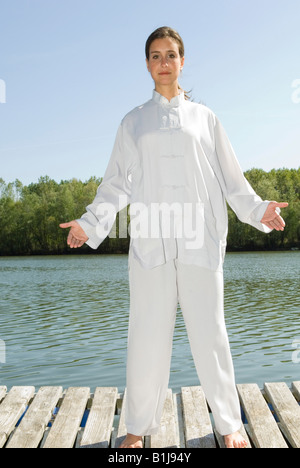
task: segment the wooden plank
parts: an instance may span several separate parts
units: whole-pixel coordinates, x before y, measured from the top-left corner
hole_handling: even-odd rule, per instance
[[[216,444],[210,418],[205,396],[201,386],[197,386],[195,387],[184,387],[181,389],[182,397],[183,411],[185,432],[186,444],[186,448],[216,448]]]
[[[183,412],[182,399],[181,392],[179,393],[174,393],[173,396],[174,406],[175,412],[176,424],[178,429],[178,433],[179,447],[181,448],[185,448],[185,436],[184,423]]]
[[[102,388],[97,386],[95,392],[91,409],[89,414],[84,432],[80,443],[80,447],[89,448],[108,448],[110,442],[118,393],[118,389],[114,387]]]
[[[265,391],[273,407],[280,422],[280,428],[283,433],[293,448],[300,448],[300,407],[286,384],[282,382],[280,383],[266,383],[264,386]]]
[[[52,415],[52,413],[63,391],[62,387],[41,387],[30,406],[20,424],[5,448],[37,448],[44,435],[44,432]]]
[[[97,388],[93,399],[89,400],[90,389],[71,388],[67,391],[53,425],[49,431],[46,427],[53,410],[62,393],[61,387],[42,387],[34,398],[34,387],[14,387],[7,393],[6,387],[0,385],[0,447],[14,448],[37,447],[46,428],[45,442],[44,446],[73,447],[77,436],[82,416],[88,402],[92,401],[91,410],[85,428],[80,429],[83,437],[76,440],[79,447],[109,447],[118,395],[116,388]],[[278,427],[279,426],[291,447],[300,447],[300,410],[297,400],[300,401],[300,382],[293,382],[291,391],[285,383],[265,383],[265,396],[273,406],[281,423],[277,424],[258,386],[254,384],[237,385],[238,390],[248,423],[246,427],[256,448],[287,448],[287,444]],[[216,446],[204,394],[201,387],[183,387],[181,394],[175,396],[168,389],[159,434],[147,438],[146,445],[152,448],[173,447],[184,446],[180,441],[178,419],[185,432],[187,448]],[[125,415],[126,392],[125,391],[119,422],[112,447],[118,447],[126,434]],[[55,432],[61,439],[60,445],[51,444],[51,437],[54,441]],[[28,406],[30,405],[18,428],[14,427]],[[215,434],[222,448],[222,439]],[[182,412],[184,423],[180,420]]]
[[[24,412],[30,400],[33,396],[35,391],[35,388],[31,386],[29,387],[23,387],[13,386],[0,406],[0,448],[4,446],[9,436],[14,429],[16,424]]]
[[[177,448],[180,446],[178,430],[176,419],[172,390],[168,388],[166,399],[165,401],[159,430],[157,434],[150,436],[150,448],[159,448],[170,447]]]
[[[300,402],[300,381],[296,381],[298,382],[293,382],[292,385],[292,390],[298,402]]]
[[[120,416],[115,438],[112,442],[111,447],[114,448],[118,448],[121,444],[125,438],[127,434],[127,431],[125,423],[125,412],[127,393],[127,389],[125,389],[122,401],[122,404]]]
[[[0,386],[0,403],[5,396],[6,396],[7,389],[8,388],[4,386]]]
[[[87,403],[90,393],[90,388],[86,387],[70,387],[67,391],[64,397],[60,408],[43,446],[43,448],[72,448],[74,446],[80,425]]]
[[[249,434],[256,448],[288,448],[288,447],[266,402],[259,388],[256,384],[239,384],[237,387],[240,398],[248,423]]]

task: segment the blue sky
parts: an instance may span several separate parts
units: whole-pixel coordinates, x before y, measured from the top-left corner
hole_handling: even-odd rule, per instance
[[[300,0],[187,0],[183,1],[99,0],[0,0],[1,27],[0,37],[0,175],[7,183],[19,179],[26,185],[45,175],[58,181],[75,178],[85,180],[92,176],[103,176],[112,148],[118,125],[127,112],[151,98],[153,85],[145,65],[144,44],[149,34],[159,26],[168,25],[178,30],[185,42],[186,60],[181,85],[192,92],[193,99],[206,104],[217,114],[227,131],[243,170],[258,167],[268,171],[273,168],[299,168],[300,153],[300,80],[294,89],[292,83],[300,79],[300,27]],[[3,82],[7,86],[4,94]]]

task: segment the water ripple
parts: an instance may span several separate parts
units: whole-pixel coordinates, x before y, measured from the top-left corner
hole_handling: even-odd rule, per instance
[[[105,386],[118,386],[121,390],[125,385],[125,374],[129,302],[127,256],[109,256],[91,255],[83,256],[0,258],[0,338],[6,342],[6,363],[0,363],[1,378],[0,384],[9,386],[16,385],[61,385],[65,387],[72,385]],[[281,253],[253,253],[227,254],[225,265],[225,314],[238,382],[290,381],[300,379],[300,365],[292,361],[295,340],[300,340],[299,252],[285,252]],[[198,383],[183,319],[179,307],[174,338],[170,385],[176,389],[183,385],[194,385]]]

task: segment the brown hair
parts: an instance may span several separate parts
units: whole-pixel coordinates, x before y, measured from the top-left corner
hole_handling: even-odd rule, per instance
[[[145,45],[145,53],[147,60],[149,60],[150,52],[150,47],[152,43],[153,42],[157,39],[171,38],[172,39],[178,44],[179,53],[181,58],[184,57],[185,50],[183,41],[181,37],[177,31],[169,27],[165,26],[157,29],[153,32],[151,34],[148,38]],[[178,85],[178,88],[184,92],[185,98],[186,100],[190,99],[189,95]]]

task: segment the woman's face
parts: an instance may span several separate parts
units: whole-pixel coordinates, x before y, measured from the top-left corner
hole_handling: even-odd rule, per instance
[[[175,83],[177,84],[179,76],[184,64],[184,57],[180,57],[179,50],[177,42],[170,38],[164,38],[162,39],[157,39],[152,42],[149,53],[149,60],[146,60],[148,70],[151,74],[156,86],[170,86]]]

